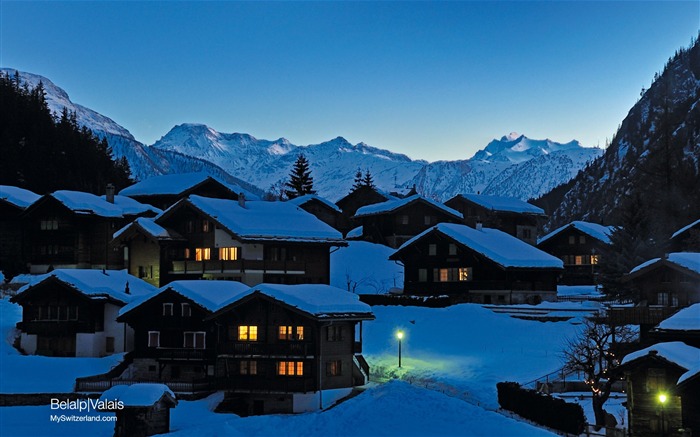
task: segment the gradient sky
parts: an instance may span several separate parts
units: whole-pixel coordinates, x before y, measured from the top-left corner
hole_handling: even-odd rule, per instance
[[[587,146],[604,145],[652,79],[676,49],[688,45],[700,27],[700,1],[650,1],[330,2],[178,2],[0,1],[0,65],[46,76],[69,93],[72,100],[110,117],[147,145],[153,143],[177,123],[202,122],[222,132],[244,132],[263,139],[286,138],[298,145],[315,144],[338,136],[427,160],[467,158],[493,138],[515,131],[537,139],[548,138],[562,142],[577,139]]]

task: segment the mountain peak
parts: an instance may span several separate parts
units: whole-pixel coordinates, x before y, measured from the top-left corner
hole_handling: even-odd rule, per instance
[[[517,141],[527,137],[516,132],[512,132],[507,135],[503,136],[500,141],[507,142]]]

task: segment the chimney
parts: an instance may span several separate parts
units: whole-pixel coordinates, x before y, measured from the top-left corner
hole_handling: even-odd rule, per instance
[[[106,201],[110,203],[114,204],[115,188],[115,187],[112,183],[108,183],[106,187]]]
[[[130,290],[129,283],[127,280],[125,287],[125,294],[130,294]]]
[[[480,221],[476,223],[476,230],[481,231],[482,231],[483,227],[482,222],[481,223]]]
[[[238,196],[238,202],[240,207],[245,208],[246,206],[246,201],[245,194],[242,192],[240,192]]]

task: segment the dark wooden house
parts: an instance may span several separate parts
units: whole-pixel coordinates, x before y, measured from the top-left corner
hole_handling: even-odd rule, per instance
[[[342,215],[340,225],[341,231],[345,234],[358,225],[352,219],[358,209],[365,206],[384,202],[392,200],[397,200],[399,197],[393,195],[385,192],[374,187],[363,185],[353,190],[347,195],[335,203],[342,210]]]
[[[658,342],[681,341],[689,345],[700,348],[700,303],[696,303],[680,310],[657,325],[650,333],[651,338]]]
[[[122,408],[114,408],[109,410],[115,412],[116,418],[114,437],[145,437],[158,434],[165,434],[170,432],[170,409],[176,407],[177,402],[175,395],[166,385],[145,383],[147,384],[121,385],[115,386],[104,392],[100,400],[111,405],[116,402]]]
[[[634,268],[623,280],[628,283],[636,291],[637,301],[644,305],[681,308],[700,302],[700,252],[678,252],[668,254],[663,257],[650,260]]]
[[[575,221],[559,228],[539,239],[536,247],[559,258],[564,262],[564,272],[560,280],[561,285],[593,285],[598,283],[598,278],[601,263],[604,263],[604,254],[610,244],[609,236],[613,228],[582,221]]]
[[[123,189],[118,194],[129,197],[164,210],[168,208],[180,200],[192,195],[197,195],[216,198],[237,200],[242,192],[249,201],[257,197],[248,191],[238,186],[226,183],[214,177],[202,172],[196,173],[172,174],[157,176],[138,182],[133,185]]]
[[[330,390],[349,394],[352,387],[367,384],[370,370],[362,355],[362,321],[375,319],[369,306],[359,301],[358,295],[327,285],[284,285],[262,284],[252,288],[210,316],[217,323],[218,333],[216,374],[219,388],[227,391],[221,408],[241,415],[303,412],[317,409],[322,405],[328,405]]]
[[[677,252],[700,252],[700,220],[698,220],[680,229],[673,234],[670,240],[670,251]]]
[[[337,230],[342,230],[343,214],[340,208],[335,204],[326,199],[314,194],[309,194],[289,200],[288,202],[295,205],[317,217],[320,220]]]
[[[12,186],[8,186],[0,185],[0,271],[4,272],[7,277],[12,277],[19,273],[24,271],[26,267],[25,263],[26,257],[24,253],[23,240],[23,222],[21,216],[25,209],[38,200],[40,196],[28,190]]]
[[[30,273],[39,274],[58,268],[77,268],[118,269],[123,267],[123,255],[108,246],[114,232],[137,217],[156,215],[160,210],[120,196],[104,199],[89,193],[62,190],[43,196],[24,211],[21,216],[23,224],[23,240],[25,261],[29,266]]]
[[[643,350],[626,355],[617,371],[625,376],[627,383],[627,403],[629,435],[633,437],[684,436],[694,434],[700,430],[699,426],[700,387],[697,375],[700,358],[700,349],[678,342],[658,343]]]
[[[445,202],[445,205],[461,213],[464,218],[464,224],[473,227],[480,223],[485,227],[498,229],[533,245],[537,243],[537,234],[547,217],[543,209],[516,198],[511,197],[474,194],[459,194]]]
[[[462,223],[462,214],[439,203],[418,195],[414,195],[403,199],[389,201],[363,207],[357,210],[353,219],[362,226],[362,240],[386,245],[390,247],[397,248],[410,239],[427,229],[439,223]]]
[[[141,381],[193,382],[214,375],[214,369],[216,345],[216,331],[213,321],[204,319],[218,309],[221,304],[233,298],[238,294],[251,288],[241,283],[232,281],[199,281],[175,281],[163,287],[153,294],[133,302],[121,309],[117,321],[125,323],[134,330],[134,344],[131,364],[125,373],[129,378]]]
[[[562,261],[502,231],[488,228],[474,228],[464,225],[443,223],[430,228],[406,243],[390,256],[391,260],[400,261],[404,267],[404,293],[415,295],[448,295],[456,302],[499,303],[538,303],[543,300],[552,301],[556,300],[557,279],[562,271]]]
[[[129,272],[159,286],[181,279],[230,279],[252,285],[264,282],[281,283],[330,283],[330,247],[347,245],[340,233],[307,212],[288,202],[275,202],[216,199],[193,195],[180,201],[153,220],[139,220],[116,232],[113,245],[125,247],[127,257],[124,261]]]
[[[127,351],[132,348],[133,331],[116,320],[119,309],[135,298],[155,292],[155,288],[123,271],[68,269],[54,271],[43,276],[36,282],[21,288],[11,301],[22,306],[22,319],[16,326],[21,331],[20,346],[28,354],[55,356],[97,357]]]

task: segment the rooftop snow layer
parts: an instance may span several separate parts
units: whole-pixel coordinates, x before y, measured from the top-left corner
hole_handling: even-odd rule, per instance
[[[422,200],[443,211],[448,214],[462,219],[463,217],[461,213],[440,203],[416,194],[403,199],[391,200],[385,202],[369,205],[359,208],[356,212],[355,217],[365,216],[390,212],[396,210],[416,201]]]
[[[463,245],[485,256],[503,267],[526,268],[563,268],[562,260],[542,251],[519,239],[499,230],[485,227],[480,230],[475,229],[465,225],[442,223],[427,230],[403,244],[395,253],[410,245],[427,234],[435,230],[453,239]]]
[[[258,197],[248,191],[236,185],[226,183],[215,177],[203,172],[193,173],[170,174],[152,177],[137,183],[121,190],[119,194],[125,196],[166,195],[179,195],[210,178],[218,182],[236,194],[243,192],[248,199],[253,199]]]
[[[284,285],[279,284],[259,284],[238,295],[222,305],[222,308],[256,292],[260,293],[310,314],[319,317],[348,314],[362,314],[371,315],[372,311],[370,306],[360,301],[358,295],[329,285],[319,284]]]
[[[245,206],[241,206],[238,201],[221,199],[216,199],[192,195],[187,199],[191,204],[217,221],[232,233],[244,239],[282,240],[305,241],[309,242],[316,241],[334,243],[343,243],[342,234],[336,230],[309,213],[292,204],[284,202],[250,201],[245,202]]]
[[[700,361],[700,349],[688,345],[682,342],[667,342],[665,343],[659,343],[636,352],[631,353],[624,357],[622,364],[628,363],[646,356],[652,351],[656,351],[657,355],[687,370],[696,367]]]
[[[683,233],[697,225],[700,224],[700,219],[680,229],[674,233],[671,237],[672,239]]]
[[[700,364],[696,364],[695,366],[690,369],[680,377],[677,383],[678,386],[690,378],[700,374]]]
[[[117,231],[113,234],[113,238],[117,238],[125,232],[132,227],[138,226],[142,229],[148,234],[157,239],[168,239],[173,238],[169,232],[169,231],[159,225],[151,218],[140,217],[135,220]]]
[[[25,209],[41,197],[41,196],[28,190],[13,186],[0,185],[0,200],[4,200],[20,208]]]
[[[210,280],[182,280],[172,282],[160,288],[154,294],[148,295],[136,300],[125,306],[119,312],[120,316],[138,307],[166,291],[171,290],[192,301],[210,312],[218,310],[224,302],[228,301],[243,292],[249,290],[249,286],[236,281],[218,280],[214,281]]]
[[[104,392],[99,400],[110,401],[116,399],[123,402],[124,406],[129,407],[144,406],[142,407],[152,406],[157,402],[165,395],[169,395],[174,400],[176,399],[175,395],[165,384],[149,383],[141,383],[130,385],[116,385]]]
[[[141,203],[129,197],[124,196],[120,195],[114,195],[114,205],[122,209],[122,214],[127,215],[134,215],[141,214],[147,212],[152,212],[156,214],[160,214],[163,211],[159,209],[150,205]],[[106,201],[106,194],[99,197]]]
[[[53,277],[75,289],[85,295],[96,298],[110,297],[124,303],[128,303],[137,297],[147,295],[156,291],[155,287],[140,279],[128,274],[125,270],[66,269],[56,269],[49,273],[40,276],[30,284],[26,285],[18,290],[18,295],[32,288]],[[129,294],[124,292],[128,283]]]
[[[663,330],[686,331],[700,331],[700,303],[697,303],[682,309],[675,314],[659,323],[656,329]]]
[[[615,227],[609,226],[604,226],[594,223],[582,221],[575,221],[557,229],[546,235],[538,240],[538,245],[558,234],[566,229],[572,227],[582,232],[607,244],[611,244],[611,242],[609,237]]]
[[[114,204],[110,203],[96,195],[90,193],[75,191],[61,190],[55,192],[50,195],[63,204],[75,213],[92,214],[104,217],[122,217],[122,208]]]
[[[513,212],[543,215],[545,214],[544,210],[527,202],[514,197],[496,196],[473,194],[461,194],[462,197],[486,208],[495,211]]]
[[[700,273],[700,253],[694,252],[677,252],[668,254],[667,261],[692,271]],[[630,274],[638,271],[651,265],[661,261],[661,258],[654,258],[639,265],[630,271]]]
[[[313,194],[309,194],[300,196],[287,201],[297,206],[300,206],[312,200],[316,200],[326,205],[336,211],[342,213],[341,209],[337,205],[326,199],[320,196]]]

